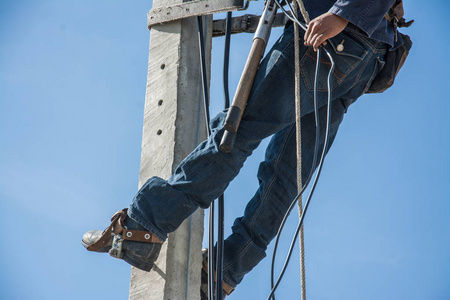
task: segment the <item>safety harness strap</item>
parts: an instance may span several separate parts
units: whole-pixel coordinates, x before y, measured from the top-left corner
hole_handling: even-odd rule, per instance
[[[157,237],[149,231],[134,230],[128,229],[124,226],[124,222],[127,217],[127,208],[122,210],[115,213],[112,217],[110,226],[104,230],[100,239],[88,247],[87,246],[87,250],[92,251],[98,251],[103,248],[108,244],[111,239],[111,235],[121,235],[122,240],[127,240],[132,241],[150,243],[157,243],[162,244],[163,242]]]
[[[409,27],[413,24],[414,20],[411,20],[407,22],[406,21],[404,17],[404,12],[403,1],[401,0],[396,0],[394,4],[385,16],[386,19],[393,24],[395,28]]]

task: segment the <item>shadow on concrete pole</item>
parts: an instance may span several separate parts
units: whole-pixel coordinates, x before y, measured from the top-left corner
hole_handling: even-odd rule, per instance
[[[197,32],[197,21],[195,17],[151,27],[149,58],[143,132],[139,188],[151,177],[158,176],[167,179],[178,164],[202,141],[206,138],[206,130],[203,107]],[[200,209],[184,222],[176,232],[169,234],[168,240],[164,245],[154,268],[149,272],[144,272],[132,267],[129,300],[199,299],[200,283],[201,254],[204,212]],[[153,8],[163,7],[188,1],[174,0],[153,0]],[[207,69],[210,70],[211,39],[212,35],[210,29],[206,37]]]

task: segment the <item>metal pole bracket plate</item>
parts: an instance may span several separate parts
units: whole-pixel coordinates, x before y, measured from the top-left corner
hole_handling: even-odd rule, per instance
[[[251,33],[255,33],[257,26],[259,22],[260,16],[256,15],[248,14],[232,18],[231,31],[232,34],[243,33],[241,32]],[[216,37],[225,35],[226,21],[225,19],[213,20],[213,37]],[[278,13],[275,17],[272,27],[280,27],[284,26],[289,19],[285,15],[284,13]]]
[[[158,8],[152,8],[147,15],[147,22],[149,30],[154,25],[164,23],[189,17],[210,14],[229,11],[241,9],[244,7],[244,0],[195,0],[171,6]]]

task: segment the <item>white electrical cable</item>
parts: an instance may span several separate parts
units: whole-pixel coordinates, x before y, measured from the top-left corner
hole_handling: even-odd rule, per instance
[[[293,239],[285,262],[275,285],[273,283],[273,268],[276,250],[280,234],[286,220],[296,201],[300,198],[306,187],[309,183],[310,177],[299,193],[294,199],[280,226],[277,236],[277,241],[275,246],[274,255],[272,263],[272,289],[268,299],[275,299],[274,293],[283,276],[288,264],[294,248],[296,240],[300,230],[302,227],[305,215],[322,169],[327,147],[328,149],[329,137],[328,139],[331,111],[331,103],[332,99],[331,84],[331,75],[335,67],[334,61],[330,53],[324,48],[323,49],[327,54],[332,64],[328,77],[327,86],[328,84],[328,100],[327,117],[325,141],[317,173],[311,190],[302,213]],[[305,25],[297,19],[295,12],[290,5],[292,16],[282,7],[278,0],[275,1],[277,5],[285,14],[288,18],[305,30],[307,29]],[[318,49],[317,58],[315,85],[314,97],[317,98],[317,88],[318,66],[319,65],[322,47]],[[318,123],[317,108],[315,105],[316,121],[316,147],[318,143],[317,141]],[[305,20],[310,21],[305,9],[302,13]],[[302,299],[305,300],[304,284],[302,282]],[[314,157],[313,161],[312,171],[315,165],[315,159]],[[316,150],[315,148],[314,155],[316,157],[317,148]],[[303,2],[301,0],[297,1]],[[316,106],[316,99],[315,104]]]

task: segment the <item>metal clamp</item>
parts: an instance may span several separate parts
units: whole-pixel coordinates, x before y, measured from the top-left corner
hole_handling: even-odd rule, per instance
[[[231,23],[231,34],[235,34],[244,32],[249,33],[255,33],[261,16],[257,15],[250,14],[246,14],[241,16],[233,17]],[[213,20],[213,37],[217,37],[225,35],[226,21],[225,19]],[[279,13],[275,15],[272,27],[284,27],[288,20],[289,20],[284,13]]]
[[[113,241],[112,243],[112,247],[109,251],[109,254],[114,257],[122,260],[124,255],[122,251],[123,246],[123,242],[124,240],[121,235],[114,235]]]

